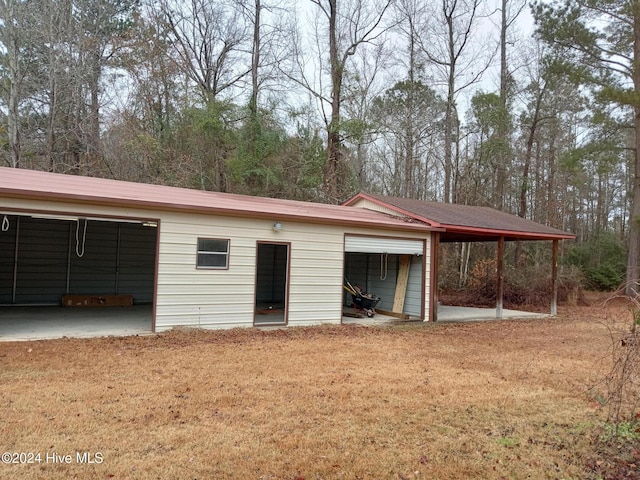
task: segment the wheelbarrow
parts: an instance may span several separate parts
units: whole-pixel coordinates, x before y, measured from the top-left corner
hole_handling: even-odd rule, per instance
[[[351,294],[354,311],[358,314],[359,310],[363,312],[370,318],[374,317],[376,313],[375,308],[381,299],[376,295],[370,293],[366,293],[357,285],[352,285],[346,278],[343,286],[345,290]]]

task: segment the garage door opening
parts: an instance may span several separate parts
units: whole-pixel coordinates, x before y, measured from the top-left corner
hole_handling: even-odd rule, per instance
[[[157,240],[157,221],[82,218],[44,214],[4,214],[0,213],[1,228],[0,233],[0,339],[53,338],[63,336],[79,336],[122,335],[137,333],[150,333],[153,329],[153,307],[155,283]]]
[[[385,314],[406,318],[424,319],[425,305],[425,288],[424,241],[416,240],[381,237],[345,236],[345,278],[353,285],[357,285],[364,291],[381,297],[375,309]],[[352,294],[344,290],[343,307],[350,308],[353,304]]]

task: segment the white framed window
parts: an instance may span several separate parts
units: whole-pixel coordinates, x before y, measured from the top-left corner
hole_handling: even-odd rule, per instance
[[[230,239],[198,238],[197,251],[197,269],[228,269],[229,265],[229,251]]]

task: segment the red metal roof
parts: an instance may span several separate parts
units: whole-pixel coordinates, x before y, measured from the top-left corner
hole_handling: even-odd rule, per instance
[[[574,239],[575,235],[510,214],[486,207],[442,203],[400,198],[373,194],[360,193],[347,201],[344,205],[352,205],[361,199],[365,199],[390,209],[398,213],[426,223],[434,227],[444,228],[445,232],[441,234],[441,241],[492,241],[504,236],[506,240],[535,240]]]
[[[420,221],[404,219],[364,209],[335,205],[257,197],[121,181],[91,177],[86,177],[4,167],[0,167],[0,196],[16,198],[71,202],[120,207],[133,207],[184,212],[193,212],[253,218],[286,219],[315,223],[348,225],[396,230],[418,230],[427,231],[435,229]],[[2,208],[0,200],[0,214]]]

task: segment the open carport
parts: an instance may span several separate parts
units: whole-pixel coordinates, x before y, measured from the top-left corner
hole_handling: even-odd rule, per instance
[[[433,202],[412,199],[391,197],[376,194],[360,193],[346,202],[346,206],[358,206],[391,214],[400,215],[417,222],[423,222],[434,229],[431,245],[430,283],[431,299],[429,317],[430,321],[443,320],[451,320],[457,317],[462,320],[473,315],[473,310],[444,310],[445,318],[440,317],[441,311],[438,300],[438,282],[441,244],[459,242],[496,242],[496,273],[496,309],[476,309],[475,315],[484,318],[488,315],[493,318],[504,318],[511,313],[503,308],[504,285],[504,258],[505,242],[528,241],[551,241],[551,263],[549,267],[551,282],[550,315],[557,315],[557,297],[558,255],[559,241],[565,239],[574,239],[575,235],[513,215],[487,207]]]

